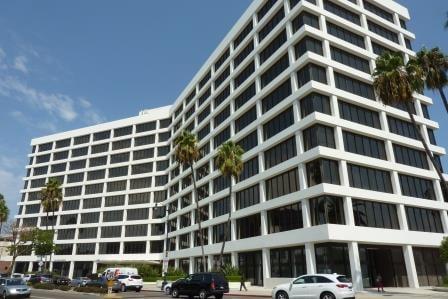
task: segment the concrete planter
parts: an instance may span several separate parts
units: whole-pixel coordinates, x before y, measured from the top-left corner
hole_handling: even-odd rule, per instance
[[[229,290],[239,290],[240,288],[240,282],[229,282]],[[245,284],[248,289],[251,285],[251,283],[247,281],[246,280]]]

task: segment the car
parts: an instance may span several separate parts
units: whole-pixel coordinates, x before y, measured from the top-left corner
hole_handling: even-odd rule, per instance
[[[162,285],[162,290],[165,294],[169,295],[171,294],[171,290],[172,284],[171,282],[167,282],[166,284]]]
[[[119,282],[120,280],[121,286],[121,291],[125,293],[128,289],[132,289],[136,291],[136,292],[140,292],[143,287],[143,280],[141,276],[137,275],[120,274],[116,278]]]
[[[31,275],[31,276],[28,281],[30,283],[51,283],[52,281],[52,275],[50,274],[34,274],[36,275]]]
[[[107,281],[101,277],[97,277],[99,278],[92,279],[86,282],[85,286],[88,287],[94,287],[107,288]]]
[[[53,284],[58,285],[69,285],[71,281],[69,278],[61,276],[57,276],[59,277],[53,277]]]
[[[18,278],[23,279],[24,275],[25,274],[18,273],[14,273],[9,277],[14,278]]]
[[[213,296],[217,299],[222,299],[223,295],[229,292],[229,286],[227,281],[221,273],[209,272],[205,272],[201,273],[197,273],[191,274],[184,279],[180,279],[172,283],[171,290],[171,294],[173,298],[177,298],[181,295],[187,295],[190,297],[197,296],[201,299],[205,299],[210,296]]]
[[[86,285],[86,283],[90,281],[90,278],[86,277],[76,277],[72,279],[70,283],[70,286],[81,287]]]
[[[31,289],[26,283],[23,279],[11,278],[0,278],[0,293],[2,297],[3,298],[18,297],[22,297],[29,298],[31,295]]]
[[[26,282],[28,282],[32,275],[33,274],[24,274],[22,279]]]
[[[334,273],[336,274],[317,274],[303,275],[293,280],[289,283],[281,284],[273,288],[272,293],[272,298],[275,299],[311,298],[322,299],[355,299],[355,293],[351,281],[346,276]]]

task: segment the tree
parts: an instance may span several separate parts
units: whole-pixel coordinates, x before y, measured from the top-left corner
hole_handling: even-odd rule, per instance
[[[198,143],[197,136],[187,131],[183,131],[175,140],[175,158],[177,162],[185,167],[189,167],[191,171],[195,197],[196,201],[196,212],[198,224],[198,232],[200,241],[202,257],[202,265],[203,271],[205,271],[206,259],[205,260],[204,245],[203,234],[201,222],[198,193],[196,182],[196,178],[194,170],[193,165],[200,157],[200,153],[198,147]]]
[[[424,47],[417,53],[416,62],[422,68],[426,88],[432,90],[438,90],[442,99],[444,105],[447,113],[448,113],[448,102],[443,90],[443,89],[448,83],[448,78],[447,74],[448,68],[448,57],[437,47],[433,48],[429,50]]]
[[[442,241],[439,250],[440,248],[440,257],[443,263],[448,263],[448,237],[444,237]]]
[[[229,200],[231,203],[232,197],[232,179],[237,180],[239,176],[243,169],[243,165],[242,156],[244,154],[244,150],[240,146],[236,144],[232,141],[227,141],[221,145],[218,151],[216,163],[218,168],[223,176],[227,178],[229,182]],[[226,224],[224,231],[224,236],[221,249],[220,255],[220,259],[219,263],[220,269],[224,264],[223,259],[225,244],[228,235],[228,231],[230,226],[231,216],[231,206],[228,215],[227,226]]]
[[[411,60],[405,65],[400,54],[387,52],[380,56],[376,60],[376,69],[372,75],[374,80],[373,85],[376,93],[383,103],[387,105],[398,103],[403,103],[406,108],[412,124],[417,134],[418,138],[422,143],[426,154],[429,158],[435,169],[439,177],[442,189],[446,193],[448,188],[437,163],[427,143],[423,137],[412,113],[411,106],[413,103],[413,92],[422,92],[424,87],[423,70],[415,60]]]
[[[14,221],[8,225],[7,229],[7,233],[10,237],[11,244],[8,247],[9,254],[12,256],[12,261],[7,271],[10,275],[15,268],[15,264],[17,257],[30,254],[34,247],[35,233],[36,229],[27,227],[20,227],[17,222]]]
[[[8,219],[9,215],[10,212],[5,199],[3,195],[1,193],[0,195],[0,234],[2,233],[3,225]]]
[[[57,248],[54,242],[54,231],[52,230],[45,230],[35,229],[33,236],[33,247],[35,251],[35,254],[39,256],[45,256],[51,254],[55,251],[57,250]]]

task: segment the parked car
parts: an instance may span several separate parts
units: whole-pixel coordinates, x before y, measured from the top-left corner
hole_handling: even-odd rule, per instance
[[[30,283],[51,283],[52,281],[52,275],[50,274],[34,274],[36,275],[32,275],[28,281]]]
[[[0,293],[2,297],[2,298],[15,297],[22,297],[29,298],[31,294],[31,288],[27,286],[24,280],[23,279],[9,278],[0,278]]]
[[[76,277],[72,279],[70,283],[70,286],[81,287],[81,286],[85,286],[88,281],[89,283],[90,279],[87,277]]]
[[[28,280],[34,275],[30,274],[24,274],[23,278],[22,279],[26,282],[30,281]]]
[[[346,276],[337,274],[314,274],[310,275],[304,275],[295,279],[289,283],[281,284],[275,287],[272,292],[272,298],[275,299],[303,298],[330,299],[342,299],[355,298],[355,293],[353,289],[352,284]]]
[[[59,277],[53,277],[53,284],[58,285],[69,285],[71,281],[69,278],[61,276],[57,276]]]
[[[125,293],[128,289],[130,290],[132,289],[136,291],[136,292],[140,292],[143,287],[143,280],[141,276],[137,275],[134,275],[122,274],[116,277],[116,278],[121,284],[121,291]]]
[[[115,276],[122,275],[120,274],[134,275],[138,275],[138,271],[137,268],[127,267],[116,267],[114,268],[106,268],[103,273],[102,275],[105,276],[109,273],[111,273]]]
[[[162,290],[165,294],[170,295],[171,293],[172,283],[170,282],[165,283],[167,284],[162,284]]]
[[[189,275],[186,279],[180,279],[172,283],[171,290],[171,294],[173,298],[177,298],[181,295],[195,296],[199,296],[200,299],[205,299],[210,296],[213,296],[217,299],[221,299],[225,293],[229,293],[229,286],[227,281],[221,273],[207,272],[202,273],[197,273]]]
[[[94,287],[107,288],[107,281],[101,277],[96,277],[98,278],[92,279],[86,282],[85,286],[88,287]]]
[[[13,273],[12,275],[11,273],[11,278],[16,278],[23,279],[24,275],[25,274],[17,273]]]

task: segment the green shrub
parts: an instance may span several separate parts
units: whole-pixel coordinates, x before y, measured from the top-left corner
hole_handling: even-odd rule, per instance
[[[448,276],[444,276],[443,278],[443,282],[441,283],[445,286],[448,286]]]
[[[143,277],[143,281],[146,282],[155,282],[160,279],[162,278],[158,277],[155,277],[149,276],[151,277]]]
[[[152,265],[143,264],[145,265],[141,265],[137,266],[137,269],[140,276],[142,276],[143,280],[146,281],[155,281],[158,279],[153,280],[153,279],[161,276],[160,268]]]
[[[183,270],[176,268],[172,267],[168,267],[167,273],[167,277],[173,276],[174,277],[185,277],[186,275],[186,274]]]
[[[36,284],[31,284],[32,287],[36,289],[40,289],[51,290],[55,289],[55,286],[53,284],[45,283],[34,283]]]
[[[56,286],[56,289],[63,291],[70,291],[72,287],[67,285],[58,285],[60,286]]]
[[[181,276],[166,276],[166,280],[169,281],[174,281],[178,279],[185,278],[186,276],[187,275],[183,275]],[[163,277],[159,278],[162,280],[163,280]]]
[[[77,292],[92,293],[98,293],[102,294],[107,293],[107,288],[93,287],[77,287],[73,289],[73,290]]]
[[[225,278],[226,278],[228,282],[240,282],[241,280],[241,276],[239,275],[235,276],[225,276]]]
[[[226,264],[222,267],[221,271],[226,277],[229,276],[240,276],[240,272],[238,267],[234,266],[233,266],[230,264]]]

